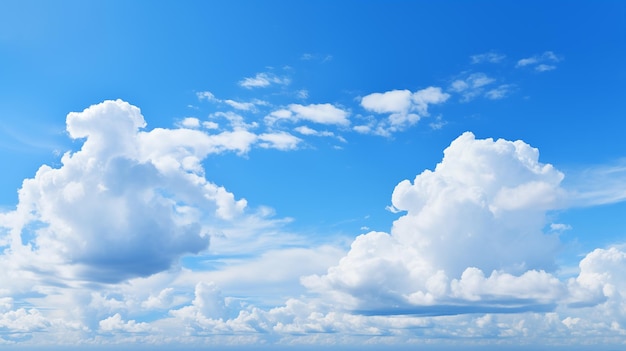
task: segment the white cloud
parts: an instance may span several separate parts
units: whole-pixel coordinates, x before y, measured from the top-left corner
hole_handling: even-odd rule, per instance
[[[298,144],[303,140],[290,134],[286,132],[275,132],[273,133],[264,133],[259,136],[259,140],[263,141],[258,145],[265,148],[273,148],[281,150],[292,150],[297,149]]]
[[[257,88],[267,87],[273,84],[284,85],[290,84],[290,79],[286,77],[279,77],[271,73],[257,73],[255,77],[249,77],[245,78],[239,82],[240,86],[248,89]]]
[[[494,52],[488,52],[488,53],[473,55],[469,58],[471,58],[471,63],[474,64],[478,64],[487,62],[488,63],[498,63],[505,59],[506,57],[505,55],[496,53]]]
[[[223,102],[234,108],[239,110],[248,111],[254,111],[256,106],[252,103],[248,102],[239,102],[232,100],[228,99]]]
[[[346,111],[326,102],[325,104],[312,104],[308,105],[292,104],[285,109],[277,110],[272,112],[265,117],[265,123],[272,125],[280,120],[287,120],[295,122],[302,120],[310,121],[315,123],[332,125],[345,126],[350,125],[350,120],[348,119],[349,113]]]
[[[192,117],[185,117],[180,123],[181,126],[185,128],[195,129],[200,127],[200,122],[198,118]]]
[[[206,100],[211,102],[218,103],[223,103],[237,110],[246,111],[257,112],[257,106],[267,106],[269,103],[263,100],[255,99],[251,102],[243,102],[230,99],[224,99],[226,100],[219,99],[212,93],[208,91],[201,92],[197,92],[196,95],[200,101]]]
[[[300,139],[284,132],[256,135],[242,128],[211,135],[195,129],[169,129],[157,128],[150,131],[140,131],[146,124],[139,109],[120,100],[93,105],[82,112],[71,112],[67,118],[67,129],[71,138],[85,140],[80,150],[63,156],[59,169],[43,165],[33,178],[25,180],[19,192],[20,198],[16,211],[0,214],[0,224],[10,234],[3,239],[10,247],[4,256],[18,272],[26,267],[33,267],[57,279],[76,279],[96,281],[118,281],[137,276],[145,276],[167,269],[183,254],[200,252],[208,247],[212,226],[226,225],[232,220],[240,221],[247,204],[245,199],[236,200],[233,194],[207,180],[201,162],[208,154],[229,151],[246,152],[253,146],[286,150],[296,148]],[[225,114],[235,127],[243,124],[236,114]]]
[[[540,55],[536,55],[518,60],[516,67],[534,66],[534,69],[539,72],[549,71],[556,69],[555,63],[562,61],[562,57],[560,57],[551,51],[547,51]]]
[[[397,185],[392,196],[393,208],[407,213],[394,222],[391,233],[373,232],[357,237],[347,255],[325,275],[304,277],[303,284],[331,301],[355,310],[368,310],[374,313],[459,313],[483,311],[505,311],[509,308],[520,309],[545,309],[547,305],[553,305],[566,294],[566,289],[555,277],[546,272],[555,268],[554,256],[559,244],[557,237],[542,232],[546,219],[546,210],[559,208],[564,193],[559,185],[563,176],[550,165],[538,163],[538,150],[520,141],[490,140],[476,140],[471,133],[464,133],[444,151],[444,158],[433,171],[425,170],[412,182],[405,180]]]
[[[369,124],[356,126],[352,129],[360,133],[371,133],[388,136],[395,132],[403,130],[417,123],[421,118],[429,115],[428,108],[431,105],[444,103],[449,97],[449,94],[441,92],[441,88],[435,87],[429,87],[412,93],[408,90],[394,90],[383,93],[373,93],[366,96],[361,99],[361,106],[366,110],[381,114],[389,114],[386,120],[376,122],[372,120]]]
[[[495,79],[490,77],[483,73],[473,73],[462,79],[457,79],[450,84],[449,91],[461,94],[462,98],[461,101],[466,102],[470,101],[484,93],[484,87],[495,82]],[[498,96],[498,93],[503,96],[504,90],[494,89],[487,93],[486,96],[493,99],[493,97]],[[506,87],[502,86],[505,90]]]
[[[362,98],[361,103],[362,107],[368,110],[378,113],[400,113],[402,112],[407,113],[411,107],[411,99],[412,93],[408,90],[395,90],[382,93],[373,93]]]
[[[535,67],[535,70],[541,72],[548,71],[556,69],[556,66],[554,65],[540,64]]]
[[[485,93],[485,97],[492,100],[496,100],[501,99],[505,97],[510,94],[510,93],[513,88],[513,86],[509,84],[503,84],[501,85],[500,85],[496,88],[490,90]]]
[[[209,116],[212,118],[219,118],[217,117],[225,118],[229,123],[231,127],[235,130],[247,130],[256,128],[258,125],[256,122],[248,123],[245,122],[245,118],[241,115],[237,113],[230,111],[225,112],[216,112]]]
[[[215,97],[214,94],[208,91],[204,91],[200,92],[196,92],[196,97],[197,95],[198,100],[203,101],[201,100],[214,101],[219,101],[217,102],[221,101]]]
[[[300,133],[304,135],[318,135],[319,132],[318,131],[313,129],[306,126],[300,126],[293,129]]]
[[[137,323],[135,320],[123,321],[120,314],[116,312],[116,314],[99,322],[100,330],[106,332],[120,332],[124,333],[126,332],[130,333],[145,332],[149,331],[151,329],[147,323]]]
[[[217,122],[209,121],[204,121],[203,123],[202,121],[202,126],[207,129],[219,129],[219,124],[215,123]]]
[[[312,136],[331,137],[335,137],[341,141],[346,143],[346,140],[340,136],[335,135],[335,133],[328,131],[319,131],[311,128],[307,126],[300,126],[295,128],[294,129],[294,130],[303,135]]]
[[[520,67],[521,67],[534,64],[538,62],[539,61],[537,57],[531,57],[529,58],[521,59],[517,62],[517,66]]]

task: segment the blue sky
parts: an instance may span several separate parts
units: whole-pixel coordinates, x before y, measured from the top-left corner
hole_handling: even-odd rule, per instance
[[[626,69],[626,5],[617,1],[586,2],[406,1],[227,2],[9,1],[0,5],[0,190],[0,345],[22,348],[61,346],[170,349],[230,345],[245,349],[258,345],[274,348],[426,346],[437,348],[568,347],[619,347],[626,342],[626,219],[626,151],[623,140]]]

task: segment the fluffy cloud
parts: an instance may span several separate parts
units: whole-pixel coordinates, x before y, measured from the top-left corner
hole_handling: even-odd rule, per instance
[[[19,203],[15,211],[0,214],[0,224],[8,233],[2,240],[10,246],[3,257],[19,268],[45,272],[51,277],[113,282],[137,276],[145,276],[167,269],[183,254],[194,254],[206,249],[213,231],[242,216],[247,204],[244,199],[237,200],[233,194],[207,180],[200,162],[206,155],[231,150],[244,153],[256,142],[262,147],[294,149],[300,140],[285,133],[266,133],[258,136],[242,128],[211,135],[198,130],[157,128],[150,131],[142,131],[146,124],[139,109],[121,100],[104,102],[67,116],[67,130],[71,138],[84,140],[81,150],[63,155],[59,169],[43,165],[33,178],[25,180],[19,192]]]
[[[321,124],[342,126],[346,126],[350,124],[350,120],[348,119],[349,113],[346,111],[326,102],[325,104],[312,104],[308,105],[292,104],[285,109],[274,111],[265,117],[265,121],[268,125],[272,125],[281,120],[288,120],[294,122],[303,120]]]
[[[299,138],[286,132],[277,132],[275,133],[266,133],[259,135],[259,139],[262,141],[259,145],[265,148],[273,148],[281,150],[292,150],[297,148],[299,143],[303,140]]]
[[[270,136],[241,129],[210,135],[194,128],[142,130],[146,125],[138,109],[121,101],[108,101],[67,117],[70,136],[84,140],[81,150],[65,155],[60,168],[42,167],[34,178],[25,180],[17,210],[0,215],[6,249],[0,260],[0,343],[75,345],[110,343],[191,345],[330,344],[430,343],[452,336],[476,341],[497,336],[512,344],[542,342],[549,338],[558,342],[621,343],[626,332],[626,254],[621,246],[593,250],[580,261],[578,275],[570,279],[556,278],[554,259],[559,246],[558,233],[570,228],[567,224],[547,222],[547,213],[564,205],[564,198],[572,195],[561,190],[562,174],[548,164],[539,163],[538,150],[521,141],[477,139],[469,132],[458,137],[444,152],[443,160],[435,167],[397,185],[392,194],[392,211],[405,213],[393,223],[390,233],[372,232],[356,237],[348,252],[335,245],[301,248],[308,243],[291,238],[286,248],[286,237],[273,232],[273,222],[263,219],[271,210],[260,208],[258,216],[250,216],[245,201],[206,180],[200,161],[210,153],[245,150],[251,145],[290,149],[295,137],[277,132]],[[173,264],[180,255],[206,248],[211,236],[211,254],[186,260],[194,270]],[[315,129],[298,127],[302,135],[321,135]],[[263,247],[267,251],[250,256],[250,247]],[[393,103],[378,105],[387,114]],[[304,287],[294,287],[300,276]]]
[[[394,222],[391,233],[373,232],[357,237],[346,256],[324,276],[310,276],[302,279],[305,286],[352,309],[372,313],[453,313],[534,309],[546,309],[565,295],[565,288],[550,272],[555,268],[554,256],[559,244],[558,237],[542,232],[546,222],[546,211],[560,207],[564,193],[560,186],[563,175],[551,166],[538,162],[538,151],[521,141],[491,140],[478,140],[470,133],[465,133],[454,141],[444,152],[444,158],[433,171],[427,170],[417,176],[413,182],[406,180],[397,185],[392,196],[393,210],[407,213]]]
[[[361,106],[365,109],[372,112],[380,114],[389,114],[388,119],[377,122],[373,122],[367,125],[358,125],[354,127],[354,130],[360,133],[372,133],[382,135],[389,135],[394,132],[403,130],[407,127],[416,124],[421,118],[429,115],[428,110],[429,105],[444,103],[450,95],[442,92],[440,87],[429,87],[412,93],[408,90],[395,90],[382,93],[373,93],[363,97],[361,100]]]

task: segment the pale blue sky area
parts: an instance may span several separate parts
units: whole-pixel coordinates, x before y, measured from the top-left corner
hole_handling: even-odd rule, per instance
[[[0,250],[0,343],[20,347],[182,347],[198,345],[266,345],[398,347],[407,344],[445,349],[462,340],[481,347],[515,346],[521,339],[549,350],[579,345],[579,340],[608,347],[626,343],[626,216],[626,121],[626,3],[619,1],[521,1],[296,1],[2,1],[0,9]]]

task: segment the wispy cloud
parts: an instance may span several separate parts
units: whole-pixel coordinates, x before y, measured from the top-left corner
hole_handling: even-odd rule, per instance
[[[493,52],[489,52],[487,53],[479,54],[470,56],[471,62],[472,64],[491,63],[499,63],[503,61],[506,57],[506,55]]]
[[[504,98],[510,94],[512,90],[514,90],[515,86],[510,84],[502,84],[495,88],[487,91],[485,94],[485,97],[492,100],[496,100]]]
[[[275,124],[278,121],[284,120],[293,122],[303,120],[310,121],[316,123],[342,126],[346,126],[350,124],[350,120],[348,118],[349,112],[333,105],[328,103],[323,104],[312,104],[308,105],[294,104],[290,104],[287,108],[274,111],[267,115],[264,120],[266,124],[271,125]]]
[[[479,72],[477,73],[472,73],[461,79],[457,79],[452,82],[449,87],[448,90],[452,92],[459,93],[461,96],[461,102],[468,102],[484,94],[486,86],[492,84],[497,80],[488,76],[485,73]]]
[[[556,64],[564,59],[551,51],[547,51],[542,54],[529,57],[518,60],[516,67],[524,67],[529,66],[534,67],[535,70],[539,72],[543,72],[552,70],[556,69]]]
[[[206,91],[202,91],[200,92],[196,92],[196,95],[199,101],[206,101],[216,103],[222,103],[227,105],[237,110],[244,111],[257,112],[257,106],[268,106],[269,102],[258,99],[255,99],[249,102],[245,102],[228,99],[220,99],[215,96],[212,92]]]
[[[249,89],[258,88],[262,88],[267,87],[273,84],[282,85],[286,85],[290,84],[291,80],[286,77],[280,77],[272,73],[258,73],[253,77],[249,77],[245,78],[239,82],[239,86]]]

